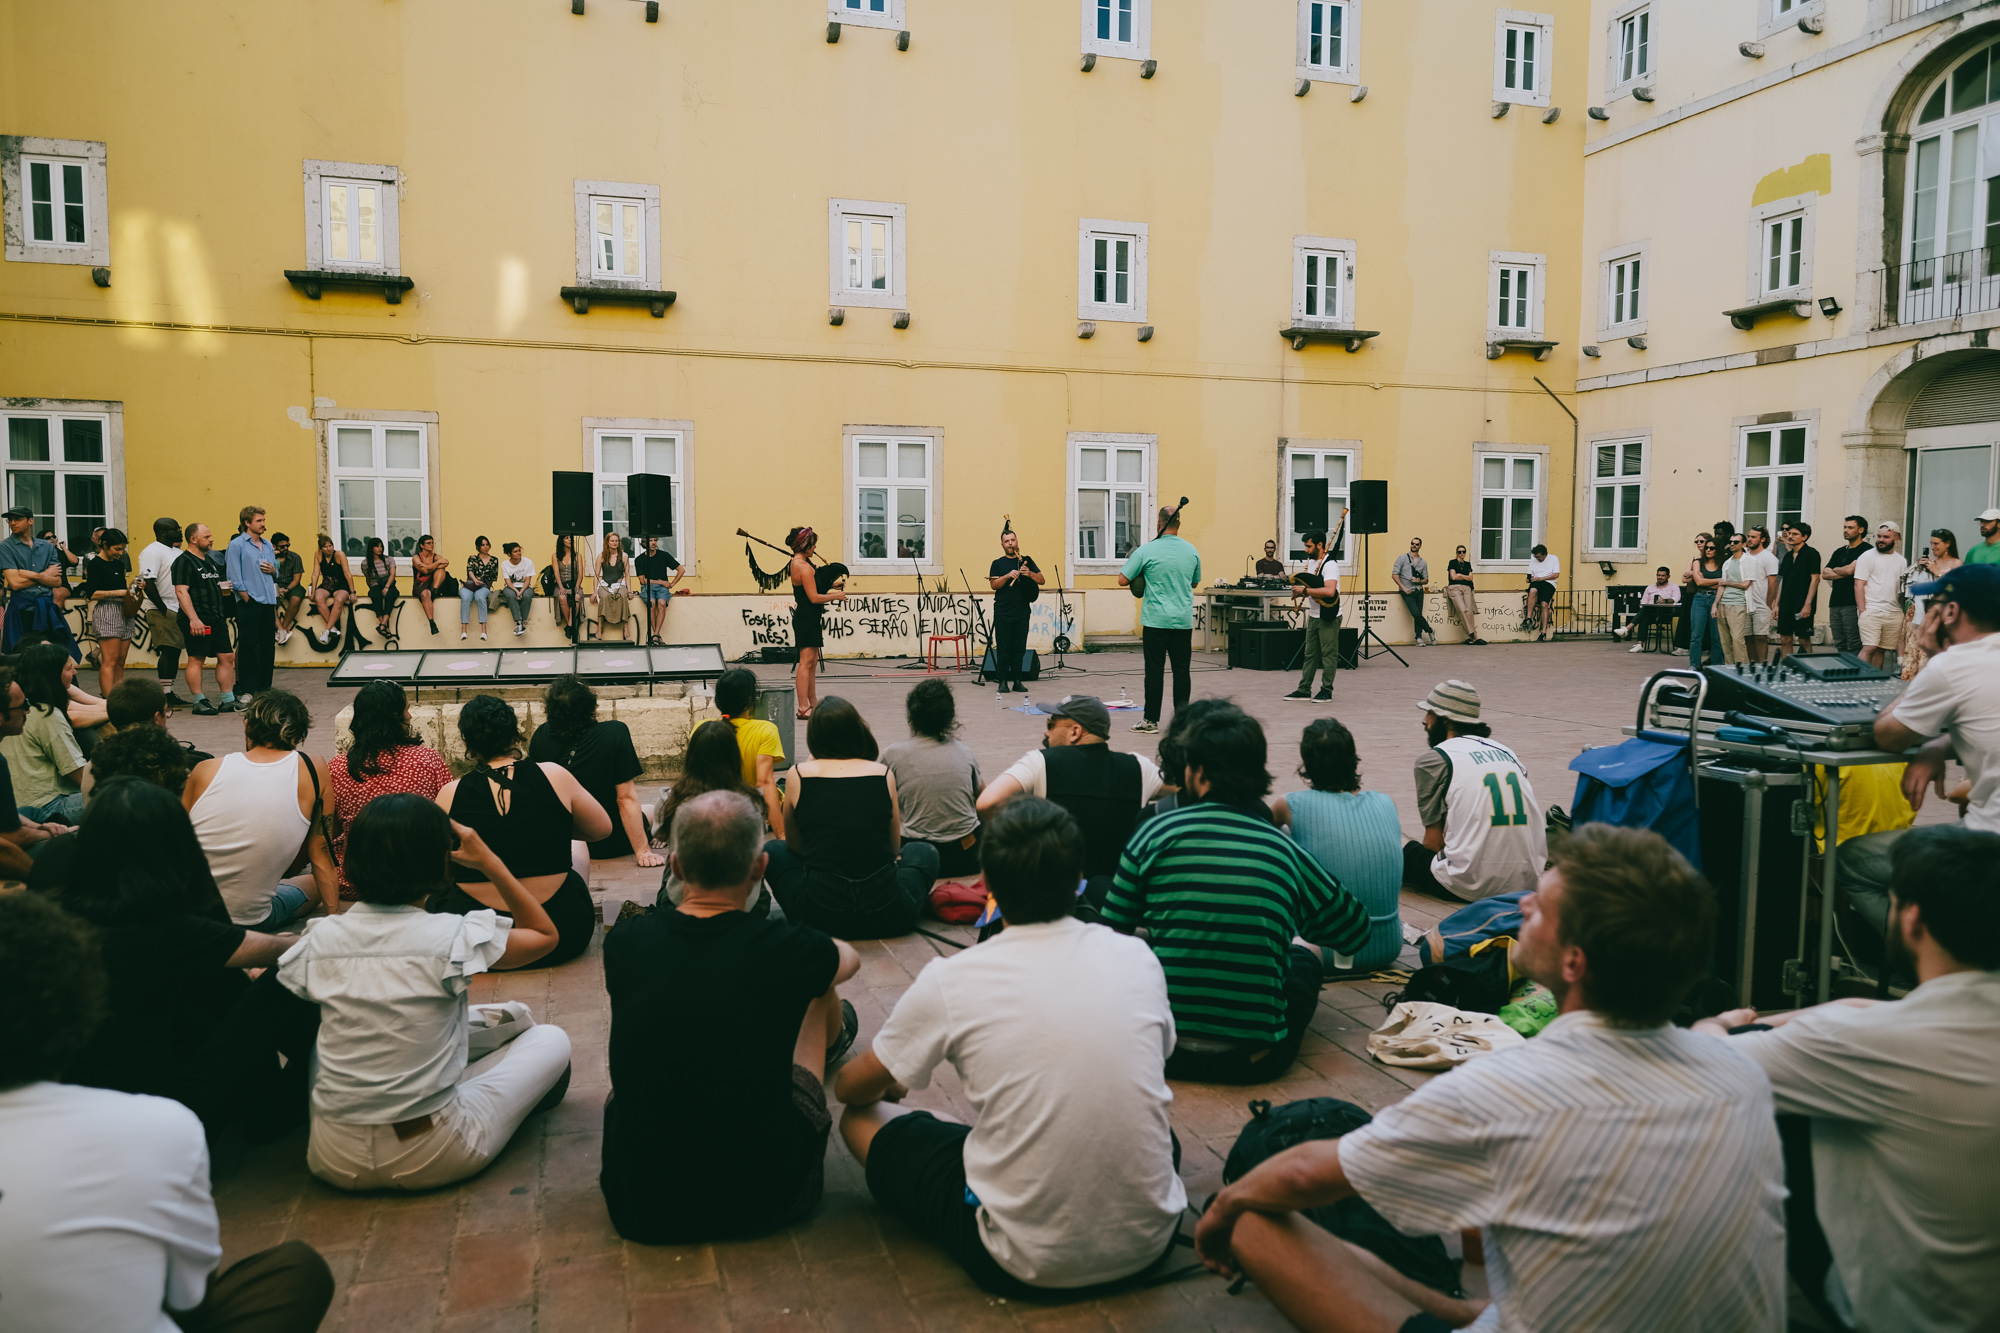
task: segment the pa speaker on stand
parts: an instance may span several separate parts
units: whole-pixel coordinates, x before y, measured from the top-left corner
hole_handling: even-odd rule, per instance
[[[1363,555],[1362,562],[1363,584],[1362,602],[1363,626],[1358,640],[1359,660],[1365,661],[1374,655],[1371,644],[1390,655],[1407,668],[1408,663],[1372,629],[1372,592],[1369,585],[1370,565],[1368,540],[1371,534],[1388,532],[1387,499],[1388,483],[1384,480],[1355,480],[1351,486],[1349,522],[1352,529],[1363,536]]]
[[[635,473],[627,477],[627,504],[629,529],[636,543],[647,538],[665,539],[675,537],[673,506],[673,478],[667,474]]]
[[[586,537],[592,534],[594,527],[592,520],[594,477],[590,472],[557,471],[552,473],[552,531],[557,536]]]

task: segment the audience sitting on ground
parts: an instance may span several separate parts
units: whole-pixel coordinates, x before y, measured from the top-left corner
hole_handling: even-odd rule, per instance
[[[586,843],[608,837],[613,823],[601,805],[559,763],[522,761],[520,723],[511,705],[492,695],[477,695],[460,708],[459,729],[474,771],[442,788],[436,799],[456,823],[471,828],[554,922],[560,939],[553,949],[495,967],[554,966],[583,954],[596,932],[600,914],[588,890],[589,855]],[[461,914],[488,909],[508,911],[508,899],[498,883],[487,878],[481,866],[461,861],[449,869],[453,881],[430,900],[431,911]]]
[[[786,763],[782,740],[775,724],[752,715],[758,691],[755,674],[743,667],[732,667],[718,678],[715,688],[715,706],[736,732],[741,761],[743,786],[757,792],[763,801],[770,830],[775,837],[784,837],[784,804],[776,783],[776,769]]]
[[[1181,743],[1185,763],[1183,797],[1193,801],[1146,822],[1127,846],[1102,915],[1106,924],[1128,933],[1144,927],[1164,969],[1179,1041],[1165,1067],[1170,1078],[1236,1084],[1267,1082],[1283,1074],[1296,1056],[1318,1002],[1324,967],[1322,949],[1357,955],[1370,938],[1368,911],[1350,893],[1273,824],[1263,799],[1270,787],[1265,736],[1256,720],[1232,705],[1208,713],[1188,727]]]
[[[74,825],[81,817],[84,798],[80,787],[86,758],[66,710],[69,702],[63,678],[65,666],[73,671],[74,663],[62,647],[39,642],[19,655],[13,681],[27,705],[20,729],[8,731],[0,742],[0,754],[8,760],[19,816],[35,822]]]
[[[1300,744],[1300,775],[1308,781],[1310,789],[1276,797],[1272,803],[1273,820],[1335,880],[1361,903],[1369,918],[1369,941],[1352,956],[1322,945],[1327,971],[1373,971],[1396,963],[1403,946],[1399,896],[1403,874],[1401,826],[1393,799],[1384,792],[1362,790],[1357,749],[1350,731],[1335,718],[1321,718],[1305,728]]]
[[[30,710],[10,667],[0,666],[0,701],[4,701],[4,711],[0,711],[0,738],[0,879],[25,880],[42,850],[41,845],[60,834],[71,832],[71,825],[48,824],[20,815],[5,740],[21,736]]]
[[[88,822],[106,784],[123,777],[134,778],[166,791],[177,806],[190,772],[189,753],[162,728],[147,724],[123,728],[94,749],[90,762],[84,822]],[[32,853],[33,868],[26,881],[31,890],[57,893],[76,880],[83,837],[49,839],[35,845]],[[200,873],[219,920],[227,921],[228,915],[197,843],[193,853],[202,860]],[[188,823],[182,810],[178,823]],[[142,840],[139,850],[146,851]]]
[[[1715,908],[1708,884],[1654,832],[1585,824],[1556,849],[1556,863],[1526,899],[1513,963],[1556,994],[1562,1014],[1532,1041],[1473,1060],[1419,1088],[1343,1138],[1304,1143],[1268,1160],[1219,1193],[1196,1229],[1197,1252],[1216,1272],[1242,1271],[1297,1327],[1392,1331],[1476,1326],[1558,1333],[1568,1330],[1779,1329],[1785,1324],[1781,1163],[1769,1085],[1741,1051],[1667,1024],[1685,994],[1710,966]],[[1419,1286],[1299,1214],[1356,1194],[1410,1236],[1483,1227],[1493,1310]]]
[[[312,726],[305,702],[286,690],[266,689],[243,707],[245,750],[197,764],[181,795],[234,923],[272,933],[311,905],[336,903],[338,881],[325,836],[323,816],[330,777],[325,761],[299,752]],[[296,873],[302,861],[310,865],[306,873]]]
[[[684,889],[677,907],[627,921],[605,939],[604,979],[611,1006],[609,1056],[613,1093],[606,1103],[600,1183],[614,1226],[625,1239],[649,1243],[691,1243],[756,1234],[804,1218],[820,1202],[830,1121],[823,1074],[852,1044],[859,1022],[836,989],[860,967],[856,949],[811,927],[752,917],[745,910],[764,875],[763,820],[752,800],[738,791],[712,791],[682,802],[676,812],[671,864]]]
[[[1071,815],[1049,801],[1022,796],[993,813],[980,849],[985,880],[1010,925],[995,939],[927,964],[900,999],[870,1048],[840,1070],[834,1093],[844,1105],[840,1130],[877,1201],[945,1249],[983,1289],[1003,1297],[1068,1293],[1131,1277],[1154,1264],[1171,1248],[1186,1201],[1161,1065],[1175,1046],[1175,1025],[1160,964],[1142,943],[1071,917],[1087,841]],[[949,1062],[979,1120],[972,1127],[894,1103],[929,1085],[936,1066]]]
[[[324,1260],[302,1241],[289,1241],[215,1272],[223,1250],[219,1220],[210,1190],[208,1150],[201,1123],[185,1107],[168,1100],[58,1082],[107,1016],[106,970],[92,929],[37,894],[0,895],[0,1180],[5,1180],[5,1206],[0,1208],[0,1282],[9,1330],[256,1330],[260,1333],[309,1333],[318,1327],[334,1296],[334,1279]]]
[[[787,919],[844,939],[881,939],[911,932],[937,876],[938,854],[927,842],[904,843],[895,779],[877,759],[878,745],[860,713],[846,699],[829,695],[816,704],[806,734],[812,758],[796,765],[786,789],[785,838],[767,843],[769,883]]]
[[[1511,749],[1491,739],[1491,727],[1481,722],[1478,690],[1464,681],[1446,680],[1419,703],[1428,747],[1415,763],[1415,779],[1419,816],[1425,828],[1423,840],[1404,843],[1403,882],[1415,888],[1470,901],[1495,895],[1533,889],[1548,857],[1544,815],[1521,760]]]
[[[33,699],[43,700],[63,711],[86,755],[99,738],[108,733],[103,726],[109,719],[106,700],[89,693],[76,684],[78,662],[70,655],[67,645],[39,635],[31,635],[24,638],[17,675]]]
[[[1788,1263],[1793,1278],[1822,1316],[1843,1329],[1971,1329],[1988,1327],[2000,1308],[2000,1197],[1992,1174],[2000,1153],[2000,893],[2000,835],[1949,825],[1910,830],[1892,850],[1890,953],[1913,968],[1919,985],[1897,1004],[1848,999],[1760,1019],[1753,1010],[1737,1010],[1694,1025],[1720,1035],[1739,1025],[1762,1024],[1730,1042],[1762,1068],[1772,1088],[1786,1146]]]
[[[531,762],[555,763],[568,770],[613,820],[609,835],[591,842],[588,853],[592,859],[611,859],[635,854],[639,867],[664,866],[665,858],[651,847],[652,836],[633,781],[644,773],[626,722],[596,719],[598,696],[582,679],[572,674],[557,678],[545,693],[545,721],[533,733],[526,756]]]
[[[559,1103],[568,1083],[571,1042],[561,1027],[532,1023],[523,1006],[469,1006],[469,978],[483,971],[529,965],[558,947],[557,927],[546,910],[475,830],[453,822],[437,804],[411,794],[390,794],[367,805],[348,834],[348,858],[359,902],[344,914],[311,920],[303,937],[281,960],[277,978],[289,990],[321,1008],[306,1165],[319,1178],[342,1189],[429,1189],[473,1176],[500,1154],[526,1117]],[[424,899],[446,886],[451,867],[466,866],[501,899],[503,915],[482,906],[461,915],[425,912]],[[509,1037],[503,1045],[468,1062],[473,1035]]]
[[[1194,699],[1185,709],[1178,710],[1161,734],[1158,747],[1160,784],[1157,794],[1140,811],[1139,824],[1179,807],[1183,802],[1192,803],[1194,798],[1184,797],[1182,792],[1186,763],[1181,744],[1189,727],[1209,714],[1237,707],[1230,700],[1217,698]]]
[[[172,714],[171,699],[167,687],[156,680],[139,677],[129,677],[116,686],[105,701],[112,731],[121,731],[132,726],[153,725],[165,729]],[[191,769],[194,765],[215,756],[195,749],[189,742],[176,740],[188,757],[187,766]]]
[[[955,738],[958,729],[952,692],[948,682],[932,677],[911,688],[905,703],[911,738],[884,749],[880,759],[894,777],[907,839],[927,842],[938,852],[940,876],[977,875],[980,817],[975,805],[982,789],[978,762],[970,748]]]
[[[353,885],[344,861],[347,830],[371,800],[392,793],[414,794],[433,801],[452,779],[444,758],[412,731],[406,693],[399,683],[378,679],[363,686],[356,696],[351,715],[349,749],[331,765],[331,816],[329,820],[330,850],[339,869],[339,898],[342,903],[354,901]]]
[[[726,721],[712,720],[697,726],[690,737],[681,775],[668,790],[655,811],[655,831],[667,849],[668,863],[663,872],[657,904],[678,906],[685,888],[672,866],[673,824],[681,807],[700,796],[713,792],[734,792],[755,798],[755,793],[744,788],[741,782],[741,759],[738,747],[738,732]],[[756,917],[770,912],[771,895],[760,877],[759,886],[750,896],[746,910]],[[632,911],[643,910],[628,904]]]
[[[1102,907],[1124,850],[1140,818],[1141,808],[1160,794],[1161,772],[1147,756],[1112,751],[1109,745],[1110,712],[1095,696],[1071,695],[1052,703],[1034,705],[1048,716],[1043,747],[1029,752],[988,784],[976,803],[981,816],[988,816],[1020,793],[1054,802],[1071,813],[1086,839],[1085,897],[1093,911]],[[1175,709],[1175,724],[1187,709]]]

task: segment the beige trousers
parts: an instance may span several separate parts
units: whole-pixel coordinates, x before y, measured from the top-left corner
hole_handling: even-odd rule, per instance
[[[1476,605],[1474,590],[1469,586],[1461,583],[1448,583],[1446,588],[1447,608],[1452,619],[1465,631],[1467,638],[1477,638]]]
[[[1749,609],[1746,605],[1728,605],[1716,604],[1714,611],[1726,664],[1744,663],[1748,661]]]

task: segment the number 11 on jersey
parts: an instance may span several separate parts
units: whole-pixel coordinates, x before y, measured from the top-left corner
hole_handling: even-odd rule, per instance
[[[1513,826],[1524,826],[1529,823],[1518,773],[1511,771],[1505,774],[1505,782],[1512,789],[1514,810],[1511,816],[1506,812],[1503,793],[1501,789],[1501,775],[1493,773],[1485,774],[1482,781],[1492,802],[1491,826],[1498,828]]]

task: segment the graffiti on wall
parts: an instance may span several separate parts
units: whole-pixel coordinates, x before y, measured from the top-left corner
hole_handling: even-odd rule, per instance
[[[951,593],[859,594],[826,606],[821,623],[828,653],[873,656],[922,656],[930,636],[964,636],[982,646],[990,626],[991,598]],[[744,599],[737,611],[751,647],[792,645],[792,599],[775,598]],[[1066,620],[1056,599],[1045,599],[1030,606],[1029,648],[1049,652],[1054,638],[1061,633],[1080,645],[1078,626],[1081,603],[1072,603]]]

